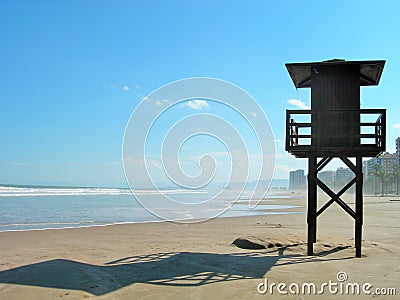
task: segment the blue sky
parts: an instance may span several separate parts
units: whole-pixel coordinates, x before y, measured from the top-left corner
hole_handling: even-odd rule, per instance
[[[380,86],[363,88],[361,94],[362,108],[387,108],[387,149],[393,153],[395,137],[400,136],[400,103],[397,98],[397,89],[400,76],[400,41],[398,37],[400,3],[395,1],[250,1],[150,1],[0,1],[0,104],[1,145],[0,150],[0,183],[25,184],[124,185],[124,176],[121,161],[121,149],[125,127],[132,112],[145,95],[169,82],[190,77],[210,77],[223,79],[242,87],[258,101],[269,120],[276,139],[276,178],[287,178],[289,169],[306,168],[306,160],[293,158],[285,152],[283,146],[285,109],[296,108],[287,101],[296,98],[309,106],[310,90],[295,90],[284,65],[288,62],[302,62],[341,58],[348,60],[387,59]],[[221,151],[221,145],[210,143],[208,151]],[[213,106],[202,108],[211,111]]]

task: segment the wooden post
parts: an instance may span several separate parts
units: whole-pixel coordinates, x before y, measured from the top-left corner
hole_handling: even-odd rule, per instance
[[[363,217],[363,194],[362,187],[363,183],[362,164],[362,156],[357,156],[356,159],[356,204],[355,211],[356,215],[355,222],[355,241],[356,253],[356,257],[361,258],[362,233]]]
[[[308,178],[308,211],[307,215],[308,233],[307,252],[309,256],[313,256],[313,245],[316,241],[316,220],[317,198],[317,187],[316,183],[314,179],[317,173],[316,164],[317,166],[317,160],[315,156],[309,157]]]

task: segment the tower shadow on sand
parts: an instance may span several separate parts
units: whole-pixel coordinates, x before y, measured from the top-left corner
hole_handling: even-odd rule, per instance
[[[303,263],[321,260],[321,256],[325,256],[342,250],[347,247],[335,248],[319,253],[317,257],[306,257],[299,255],[285,255],[284,250],[291,246],[286,246],[273,251],[261,251],[245,253],[219,254],[212,253],[178,252],[159,253],[126,257],[100,265],[94,265],[70,260],[60,259],[50,260],[19,267],[0,272],[0,283],[85,291],[97,296],[106,294],[135,283],[145,283],[157,285],[182,286],[198,286],[226,281],[261,278],[267,273],[272,266]],[[348,259],[352,257],[324,259],[324,261]],[[278,260],[285,258],[284,262],[278,264]]]

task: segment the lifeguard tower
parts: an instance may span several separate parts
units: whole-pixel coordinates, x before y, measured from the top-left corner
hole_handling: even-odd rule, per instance
[[[355,221],[355,237],[356,257],[361,257],[361,250],[363,215],[363,198],[362,187],[363,183],[362,164],[362,157],[374,157],[385,150],[386,122],[386,109],[360,109],[360,86],[378,85],[385,64],[385,60],[363,61],[348,61],[335,59],[321,62],[301,63],[287,63],[286,67],[296,88],[311,88],[311,110],[286,110],[286,150],[297,157],[308,158],[308,211],[307,215],[308,231],[308,255],[313,255],[313,245],[316,241],[317,217],[335,202],[345,210]],[[317,175],[333,158],[339,158],[354,172],[355,177],[351,180],[337,193],[331,190]],[[341,196],[355,184],[355,210],[342,200]],[[318,187],[331,198],[327,203],[318,209],[317,204],[317,191]]]

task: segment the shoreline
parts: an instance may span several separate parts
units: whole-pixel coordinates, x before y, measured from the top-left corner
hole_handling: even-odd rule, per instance
[[[23,232],[38,231],[53,230],[74,229],[83,228],[100,227],[104,227],[118,225],[131,225],[138,224],[159,223],[168,222],[180,224],[186,224],[207,222],[208,220],[204,220],[200,219],[198,220],[190,219],[186,219],[191,221],[192,222],[179,222],[178,220],[174,221],[170,220],[152,220],[140,222],[141,221],[135,222],[121,222],[101,224],[76,226],[58,227],[35,228],[33,229],[20,229],[4,230],[0,230],[0,234],[4,232]],[[286,211],[292,209],[300,207],[296,206],[282,209],[282,211],[276,211],[280,209],[265,209],[257,210],[261,213],[253,215],[233,216],[220,216],[209,219],[224,218],[239,218],[256,217],[264,215],[275,215],[279,214],[286,215],[291,214],[302,213],[304,212],[294,212]],[[9,225],[1,225],[4,226],[20,226],[20,224],[11,224]],[[185,220],[185,219],[181,220],[181,221]]]
[[[168,220],[159,219],[157,220],[158,217],[149,213],[149,218],[146,220],[133,220],[138,217],[125,218],[126,220],[118,221],[114,222],[106,219],[102,220],[88,221],[84,220],[73,222],[66,221],[66,222],[61,221],[51,222],[31,222],[33,223],[18,222],[0,225],[0,232],[33,231],[59,229],[81,228],[110,226],[120,224],[142,224],[156,222],[165,222]],[[257,215],[272,214],[276,214],[280,213],[285,214],[291,213],[292,209],[298,207],[285,204],[292,199],[304,196],[298,195],[293,196],[286,193],[268,195],[272,198],[267,197],[262,199],[257,200],[259,209],[255,208],[250,210],[236,211],[232,207],[237,207],[234,205],[239,205],[243,207],[242,205],[247,205],[250,199],[246,198],[240,198],[235,201],[230,208],[213,218],[226,218]],[[195,223],[200,222],[193,219],[188,218],[186,222],[185,219],[176,220],[177,223]],[[259,205],[265,205],[272,206],[269,208],[265,208]],[[143,206],[139,206],[142,208],[148,212]]]

